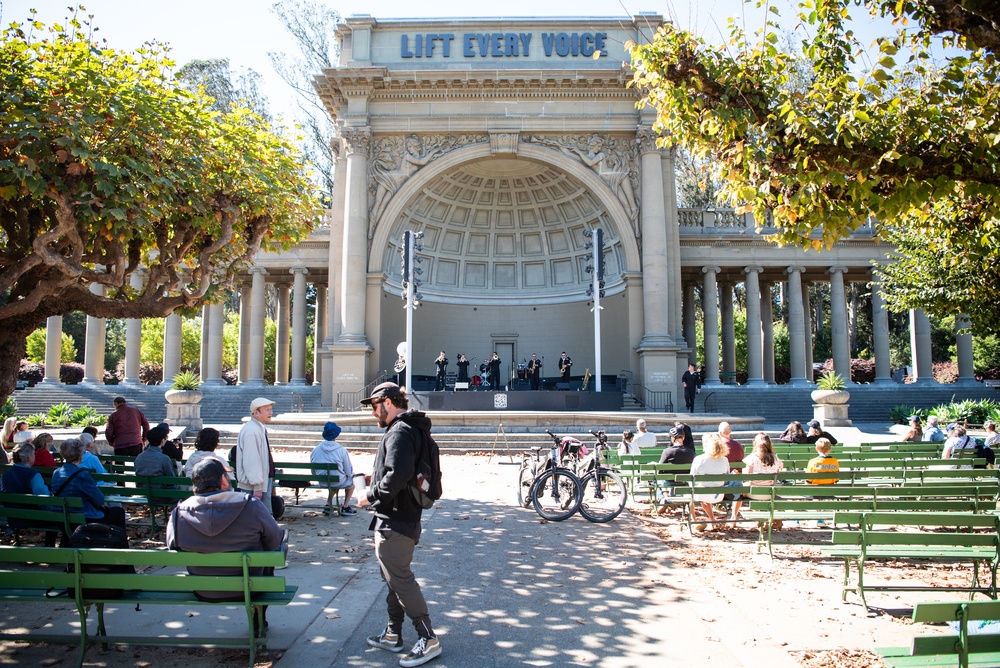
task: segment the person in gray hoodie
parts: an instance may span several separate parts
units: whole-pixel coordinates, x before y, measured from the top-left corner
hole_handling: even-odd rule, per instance
[[[330,421],[325,424],[322,436],[324,440],[315,447],[310,455],[310,463],[315,464],[336,464],[336,469],[319,466],[313,466],[312,470],[315,475],[330,475],[328,489],[343,489],[345,496],[340,512],[340,516],[350,516],[357,515],[357,510],[351,507],[351,501],[355,488],[353,481],[354,474],[349,454],[346,449],[336,441],[342,430],[335,422]],[[324,509],[324,513],[330,513],[329,503]]]
[[[206,554],[223,552],[272,551],[282,549],[284,533],[262,502],[247,493],[232,490],[228,474],[232,469],[215,458],[205,458],[194,467],[192,477],[195,495],[183,501],[173,510],[169,519],[166,533],[168,549]],[[187,571],[192,575],[240,575],[241,568],[190,566]],[[235,600],[243,601],[243,592],[194,591],[199,598],[210,601]],[[273,575],[273,569],[251,569],[251,575]],[[255,628],[255,635],[259,635],[259,630]]]

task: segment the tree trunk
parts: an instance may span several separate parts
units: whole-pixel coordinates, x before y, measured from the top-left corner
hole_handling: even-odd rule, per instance
[[[24,357],[27,337],[36,327],[30,325],[12,326],[0,327],[0,405],[6,402],[7,398],[13,394],[18,376],[20,361]]]

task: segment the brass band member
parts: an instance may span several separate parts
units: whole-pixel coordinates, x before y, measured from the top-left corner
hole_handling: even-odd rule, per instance
[[[443,391],[445,388],[446,369],[449,361],[442,350],[434,363],[437,368],[435,391]]]
[[[540,390],[540,373],[542,366],[542,360],[538,359],[536,354],[532,354],[530,359],[527,364],[527,368],[530,378],[530,384],[531,390]]]
[[[490,389],[495,390],[500,390],[500,371],[501,361],[499,358],[498,353],[494,352],[488,362],[490,382]]]
[[[564,350],[558,362],[561,375],[561,380],[567,383],[570,379],[570,370],[573,363],[571,359]]]
[[[460,353],[457,361],[458,371],[457,382],[470,382],[469,372],[468,371],[470,363],[464,354]]]

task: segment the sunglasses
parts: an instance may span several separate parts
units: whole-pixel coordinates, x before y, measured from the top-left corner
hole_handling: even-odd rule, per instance
[[[373,409],[377,407],[386,401],[386,399],[382,398],[384,399],[373,399],[371,402],[371,408]]]

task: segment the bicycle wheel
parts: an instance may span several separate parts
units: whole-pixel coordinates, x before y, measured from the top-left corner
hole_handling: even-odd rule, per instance
[[[561,469],[547,470],[537,478],[531,489],[531,497],[535,510],[542,518],[552,521],[562,521],[572,516],[579,507],[582,495],[582,491],[580,479],[569,471]]]
[[[583,493],[579,511],[588,521],[599,523],[604,523],[612,520],[620,514],[625,507],[627,499],[627,493],[624,481],[616,472],[606,469],[589,472],[581,481]]]
[[[536,468],[533,461],[527,460],[523,462],[518,475],[518,483],[517,498],[519,506],[526,508],[530,507],[532,502],[531,497],[531,488],[535,478]]]

